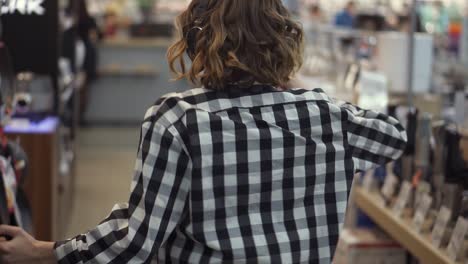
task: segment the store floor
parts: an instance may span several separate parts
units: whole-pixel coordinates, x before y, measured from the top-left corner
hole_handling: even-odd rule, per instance
[[[123,202],[127,202],[129,195],[129,190],[132,177],[139,136],[139,127],[120,128],[108,127],[103,128],[85,128],[80,130],[78,142],[76,182],[75,189],[75,197],[69,224],[65,229],[66,238],[77,235],[94,227],[108,215],[114,204]]]

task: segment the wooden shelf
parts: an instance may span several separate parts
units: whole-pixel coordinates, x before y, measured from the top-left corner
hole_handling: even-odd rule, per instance
[[[443,250],[435,248],[430,242],[429,235],[421,235],[412,228],[410,219],[403,219],[396,217],[391,210],[382,206],[378,201],[380,200],[377,194],[370,193],[362,188],[358,187],[355,191],[355,201],[357,206],[362,210],[382,229],[409,251],[414,256],[419,259],[421,263],[430,264],[446,264],[453,263]]]

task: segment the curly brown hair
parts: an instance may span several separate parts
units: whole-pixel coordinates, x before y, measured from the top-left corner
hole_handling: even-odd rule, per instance
[[[176,24],[180,39],[169,48],[167,55],[170,68],[178,80],[185,78],[197,85],[202,85],[207,88],[222,89],[229,84],[247,82],[255,82],[277,86],[282,86],[289,82],[292,76],[302,65],[303,45],[303,34],[302,27],[297,22],[293,21],[289,12],[283,5],[281,0],[192,0],[187,10],[177,17]],[[190,45],[186,37],[188,32],[194,27],[203,28],[196,35],[196,43],[193,48],[194,52],[191,57],[192,62],[188,70],[183,57]],[[197,9],[202,3],[205,7],[201,15],[197,15]]]

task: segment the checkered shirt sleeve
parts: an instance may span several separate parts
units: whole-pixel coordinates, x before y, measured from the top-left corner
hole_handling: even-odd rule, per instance
[[[172,128],[166,128],[148,118],[142,125],[138,155],[129,203],[116,205],[107,219],[91,231],[70,240],[56,243],[56,255],[60,264],[89,263],[147,263],[157,249],[165,242],[180,220],[185,206],[190,184],[190,160],[179,141],[174,135]]]
[[[352,154],[356,171],[366,171],[378,165],[382,165],[398,158],[403,154],[407,141],[407,135],[404,128],[395,118],[370,110],[365,110],[348,103],[340,103],[342,108],[347,112],[347,126],[344,128],[347,133],[349,148]]]

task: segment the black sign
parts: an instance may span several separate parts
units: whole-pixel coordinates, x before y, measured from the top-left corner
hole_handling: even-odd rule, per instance
[[[9,48],[13,62],[15,72],[30,71],[40,74],[57,74],[58,54],[59,54],[58,47],[59,40],[58,35],[58,0],[0,0],[0,16],[3,27],[3,40]]]

